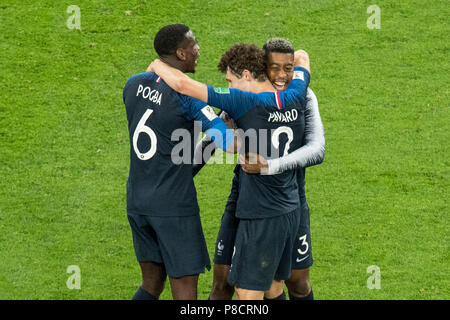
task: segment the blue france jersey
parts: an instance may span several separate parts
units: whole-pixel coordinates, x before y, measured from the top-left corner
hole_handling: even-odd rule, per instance
[[[194,133],[194,121],[200,121],[202,131],[217,130],[223,133],[223,140],[216,139],[216,143],[225,149],[232,140],[225,132],[226,126],[222,120],[215,115],[211,108],[201,101],[179,94],[166,85],[155,73],[140,73],[129,78],[123,90],[123,96],[128,122],[130,149],[130,162],[129,177],[127,183],[127,213],[157,216],[187,216],[199,214],[196,192],[192,175],[192,161],[194,148],[197,137]]]
[[[214,88],[208,85],[208,104],[219,108],[229,113],[236,122],[238,127],[244,131],[245,152],[259,153],[267,159],[277,158],[287,154],[301,147],[303,143],[305,100],[310,77],[309,73],[305,68],[295,67],[294,72],[294,77],[287,91],[267,92],[257,94],[230,88]],[[247,174],[240,168],[239,177],[239,194],[236,211],[236,217],[244,219],[252,219],[272,217],[292,212],[299,206],[299,195],[296,174],[296,170],[290,170],[274,175],[265,175]]]

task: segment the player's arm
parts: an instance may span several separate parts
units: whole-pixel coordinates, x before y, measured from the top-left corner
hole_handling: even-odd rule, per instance
[[[241,116],[248,112],[251,108],[255,107],[259,103],[263,104],[268,102],[262,95],[267,93],[262,93],[258,94],[250,92],[244,91],[234,88],[216,88],[207,84],[208,96],[207,94],[208,99],[207,103],[224,111],[228,113],[231,117],[233,119],[237,121]]]
[[[294,54],[294,66],[301,67],[305,69],[310,73],[310,61],[309,56],[307,52],[303,50],[296,50]]]
[[[296,168],[313,166],[322,162],[324,158],[325,148],[325,141],[323,124],[320,116],[317,98],[312,90],[308,89],[307,101],[305,113],[305,144],[300,148],[285,156],[279,158],[268,160],[257,154],[249,154],[245,157],[241,157],[242,168],[246,173],[263,174],[273,174]]]
[[[240,138],[234,133],[234,130],[229,129],[222,120],[215,124],[209,129],[205,131],[205,134],[212,138],[210,140],[214,141],[215,145],[228,153],[236,153],[240,150],[241,144]]]
[[[172,89],[180,93],[200,100],[225,111],[230,114],[232,118],[236,120],[248,110],[240,105],[250,106],[253,105],[252,102],[256,94],[235,89],[221,88],[215,88],[192,79],[188,76],[179,70],[170,66],[158,59],[155,59],[150,65],[147,70],[147,72],[154,72],[160,76]]]
[[[230,129],[225,123],[222,118],[218,117],[212,108],[199,100],[193,99],[184,95],[179,96],[183,102],[183,112],[186,119],[200,122],[202,131],[214,141],[215,145],[227,152],[236,154],[240,146],[240,141],[234,133],[234,130]],[[196,163],[198,155],[194,155],[194,161]]]
[[[310,81],[310,62],[308,54],[303,50],[297,50],[294,54],[294,68],[293,77],[286,91],[282,92],[291,99],[292,102],[306,99],[307,91]]]
[[[194,153],[193,174],[193,178],[199,172],[214,154],[216,149],[216,146],[213,140],[209,136],[205,134],[203,138],[196,144]],[[205,154],[206,150],[210,150],[210,152]]]
[[[207,102],[208,98],[208,90],[206,85],[193,79],[192,79],[181,71],[168,65],[160,60],[156,59],[151,63],[147,69],[147,72],[154,72],[159,76],[174,90],[182,94],[195,98],[204,102]]]
[[[322,163],[325,152],[325,142],[324,129],[319,110],[317,98],[312,90],[308,88],[307,102],[305,112],[305,143],[302,147],[283,157],[275,159],[268,160],[267,174],[272,174],[285,171],[291,169],[303,167],[304,168]]]
[[[310,63],[308,54],[303,50],[296,50],[294,56],[294,68],[293,77],[287,89],[283,94],[285,94],[293,100],[298,100],[299,98],[304,100],[306,99],[307,91],[310,81]]]
[[[193,176],[195,176],[204,166],[214,154],[217,147],[211,137],[205,134],[203,138],[196,145],[194,153]],[[233,119],[229,117],[227,113],[221,110],[219,116],[225,123],[230,129],[235,129],[237,128],[236,124]]]

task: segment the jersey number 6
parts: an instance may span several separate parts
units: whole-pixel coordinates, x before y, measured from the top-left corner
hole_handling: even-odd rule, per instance
[[[155,132],[149,127],[145,125],[146,122],[153,112],[154,111],[148,108],[142,117],[136,127],[133,137],[133,147],[135,152],[137,156],[140,160],[147,160],[153,157],[156,152],[157,144],[157,138]],[[138,138],[141,133],[145,133],[149,136],[151,143],[150,150],[145,153],[141,153],[137,146]]]

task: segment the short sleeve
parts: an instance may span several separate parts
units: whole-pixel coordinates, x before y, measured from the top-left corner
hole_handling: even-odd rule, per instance
[[[257,96],[255,93],[248,92],[233,88],[215,88],[209,85],[208,86],[208,104],[223,110],[227,112],[234,120],[238,119],[250,109],[256,105],[255,100]]]

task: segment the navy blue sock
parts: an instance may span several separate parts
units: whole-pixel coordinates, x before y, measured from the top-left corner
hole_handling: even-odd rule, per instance
[[[281,295],[275,298],[270,299],[265,297],[264,296],[264,300],[286,300],[286,295],[284,291],[283,291]]]
[[[314,300],[314,296],[312,288],[311,289],[311,290],[309,294],[307,296],[303,297],[296,297],[290,293],[289,292],[289,296],[290,300]]]
[[[158,297],[156,297],[151,294],[144,289],[140,286],[134,295],[132,299],[133,300],[158,300]]]

